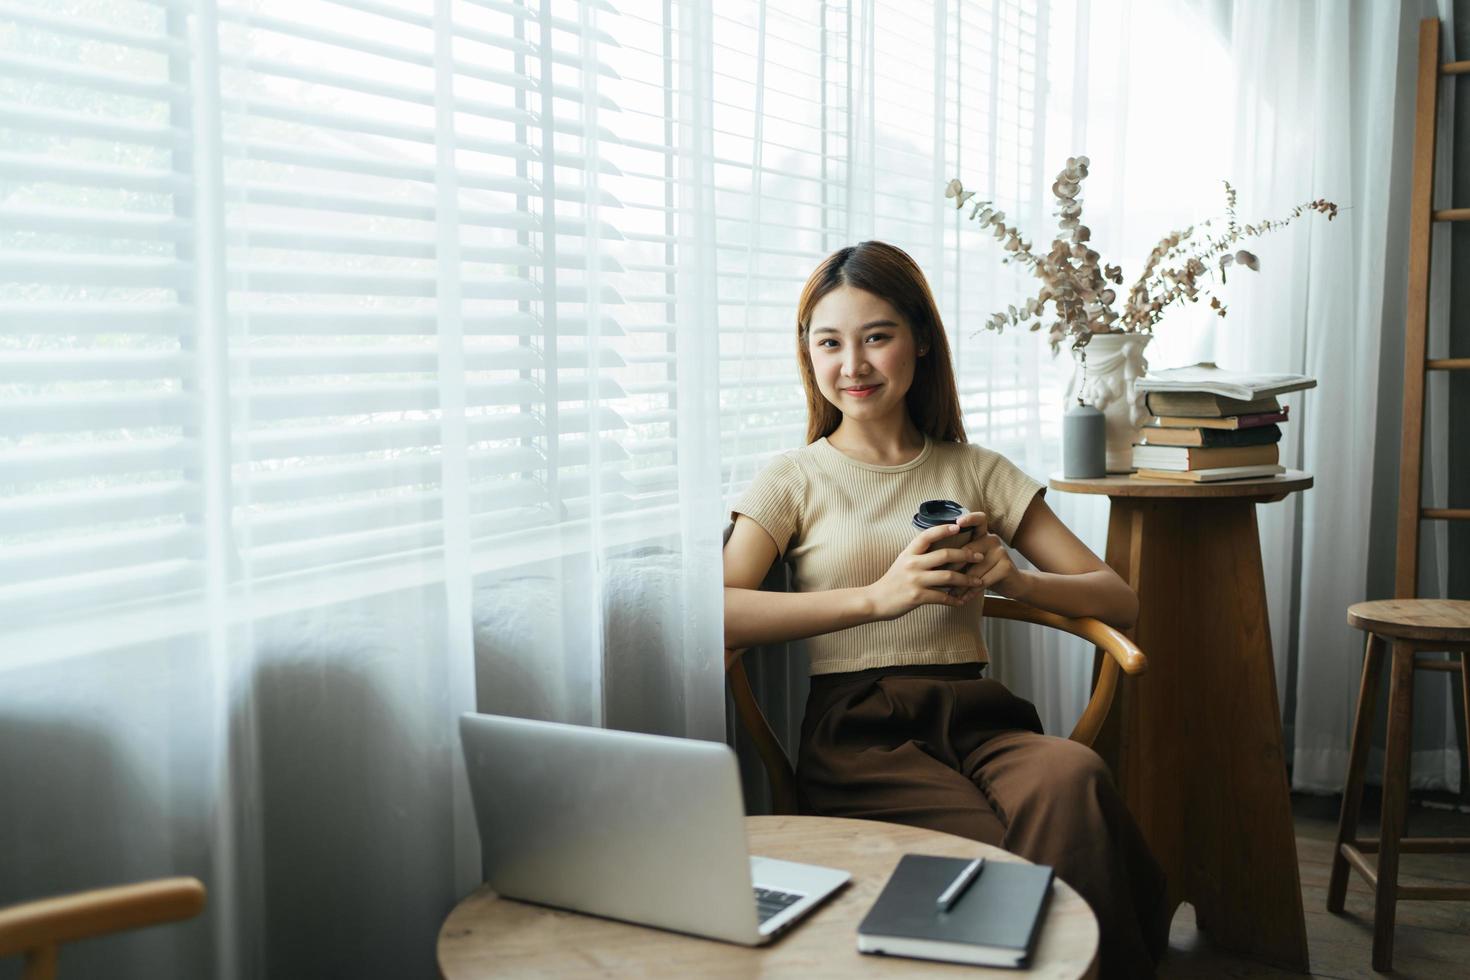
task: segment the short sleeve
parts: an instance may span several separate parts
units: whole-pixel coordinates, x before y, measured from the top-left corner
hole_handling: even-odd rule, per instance
[[[801,503],[805,498],[805,478],[796,462],[787,455],[781,455],[765,467],[741,496],[732,510],[732,515],[743,514],[753,520],[766,530],[776,544],[779,555],[783,558],[792,539],[801,526]]]
[[[989,520],[990,529],[1009,547],[1024,515],[1034,498],[1045,493],[1045,486],[1031,477],[1002,455],[985,450],[985,456],[980,463],[981,495]]]

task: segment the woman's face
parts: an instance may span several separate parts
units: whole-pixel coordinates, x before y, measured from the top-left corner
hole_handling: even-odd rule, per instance
[[[905,397],[913,381],[918,352],[911,327],[887,301],[866,290],[843,285],[825,295],[813,308],[807,342],[817,384],[823,396],[849,420],[870,421],[888,418],[894,412],[906,412]]]

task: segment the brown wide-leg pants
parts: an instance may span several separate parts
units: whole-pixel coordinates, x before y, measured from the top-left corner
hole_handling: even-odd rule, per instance
[[[1049,865],[1090,903],[1100,926],[1100,966],[1103,977],[1151,977],[1167,943],[1164,877],[1098,755],[1084,745],[1043,734],[1034,706],[981,675],[982,665],[974,664],[886,668],[812,677],[796,771],[804,810],[821,815],[875,819],[933,829],[997,845],[1036,863]]]

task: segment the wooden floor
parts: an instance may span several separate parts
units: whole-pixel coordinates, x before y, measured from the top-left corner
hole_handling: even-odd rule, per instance
[[[1312,977],[1345,978],[1389,976],[1438,980],[1445,978],[1470,978],[1470,902],[1399,902],[1393,974],[1375,974],[1371,968],[1373,895],[1359,875],[1351,873],[1344,914],[1329,914],[1324,906],[1337,818],[1337,798],[1293,796],[1293,807]],[[1160,978],[1256,978],[1301,976],[1213,950],[1207,937],[1195,929],[1193,909],[1185,904],[1176,915],[1171,928],[1170,951],[1159,972]],[[1470,854],[1436,855],[1401,855],[1401,884],[1470,884]],[[1411,805],[1408,817],[1409,833],[1415,836],[1470,836],[1470,814]],[[1364,798],[1365,819],[1359,836],[1376,836],[1376,800]]]

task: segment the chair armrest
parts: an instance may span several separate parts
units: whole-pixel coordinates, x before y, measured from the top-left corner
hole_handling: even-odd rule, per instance
[[[1000,596],[986,595],[983,614],[985,618],[1022,621],[1049,627],[1086,639],[1109,654],[1121,669],[1130,676],[1140,674],[1147,670],[1147,659],[1141,650],[1120,631],[1094,618],[1069,618]]]
[[[1098,670],[1091,697],[1069,738],[1090,747],[1094,745],[1113,702],[1120,669],[1131,675],[1141,674],[1147,667],[1147,659],[1140,649],[1118,630],[1093,618],[1072,619],[1007,598],[987,595],[984,607],[984,617],[1028,622],[1059,630],[1086,639],[1109,655]]]
[[[204,908],[206,892],[202,883],[193,877],[175,877],[106,888],[30,901],[0,909],[0,957],[15,955],[80,939],[146,926],[192,918]]]

